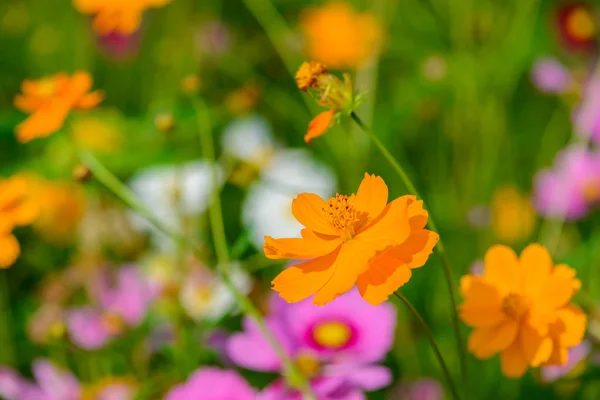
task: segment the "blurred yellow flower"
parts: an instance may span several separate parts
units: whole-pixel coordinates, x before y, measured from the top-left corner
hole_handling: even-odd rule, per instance
[[[248,83],[228,94],[225,99],[225,106],[230,113],[238,116],[246,114],[255,108],[260,100],[261,92],[260,88],[255,83]]]
[[[465,301],[459,306],[460,318],[474,329],[468,340],[468,350],[478,358],[487,359],[500,352],[502,371],[507,377],[517,378],[523,376],[528,367],[537,367],[541,365],[563,365],[567,363],[568,349],[579,344],[585,335],[587,317],[584,312],[569,302],[582,283],[574,277],[576,271],[563,264],[554,266],[548,250],[539,244],[530,244],[518,258],[512,249],[501,245],[493,246],[487,251],[484,262],[484,271],[482,276],[467,275],[461,279],[461,291]]]
[[[121,147],[123,139],[121,132],[117,129],[115,125],[105,121],[105,119],[97,116],[85,116],[73,120],[70,124],[70,133],[75,143],[90,150],[97,152],[109,153],[117,151]]]
[[[513,185],[507,185],[499,188],[494,193],[491,206],[492,220],[492,228],[497,238],[502,241],[508,243],[514,243],[529,238],[535,227],[536,219],[536,215],[533,207],[528,197],[522,195]]]
[[[27,225],[31,224],[39,216],[39,209],[36,203],[32,200],[32,196],[27,183],[22,177],[13,177],[5,180],[0,179],[0,268],[8,268],[14,263],[20,254],[20,246],[12,231],[15,227]]]
[[[71,76],[61,73],[36,80],[24,80],[21,86],[22,94],[17,95],[14,100],[15,107],[24,112],[31,115],[24,121],[16,127],[16,134],[19,141],[25,143],[37,138],[46,137],[61,129],[71,109],[86,109],[93,108],[103,100],[103,94],[99,91],[88,92],[92,86],[92,78],[87,72],[77,71]]]
[[[189,95],[192,95],[197,93],[201,86],[201,82],[198,76],[194,74],[187,75],[181,80],[180,85],[182,92]]]
[[[372,14],[366,13],[359,13],[346,3],[335,2],[316,8],[310,8],[304,11],[301,16],[301,23],[306,37],[306,52],[309,58],[319,61],[333,68],[341,68],[356,67],[363,63],[370,57],[375,55],[380,51],[383,34],[381,26]]]
[[[125,34],[130,34],[137,30],[141,23],[143,12],[147,9],[155,7],[163,7],[172,0],[73,0],[74,6],[80,13],[93,15],[93,29],[100,35],[107,35],[114,32]]]
[[[47,240],[54,243],[65,243],[72,239],[77,232],[80,223],[85,211],[85,197],[82,188],[78,185],[69,181],[51,181],[33,174],[27,174],[23,176],[27,181],[30,188],[30,193],[35,200],[40,211],[39,217],[34,224],[34,229]]]

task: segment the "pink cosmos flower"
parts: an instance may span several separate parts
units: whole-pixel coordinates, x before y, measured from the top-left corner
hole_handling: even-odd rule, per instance
[[[126,34],[115,32],[113,32],[103,36],[97,36],[96,38],[98,46],[106,55],[115,60],[120,61],[124,61],[134,57],[137,53],[141,44],[141,31],[139,29],[130,34]]]
[[[352,290],[335,301],[323,307],[314,306],[309,299],[295,304],[288,304],[273,294],[271,312],[267,319],[268,326],[300,370],[310,381],[313,389],[319,399],[364,399],[362,392],[376,390],[387,386],[391,381],[391,373],[387,368],[373,364],[383,360],[393,343],[395,324],[395,310],[389,303],[374,307],[363,301],[357,290]],[[243,321],[244,332],[232,335],[227,346],[230,358],[238,365],[257,371],[282,372],[281,361],[250,318]],[[288,386],[281,378],[265,389],[258,398],[262,400],[293,400],[301,398],[299,393]]]
[[[537,60],[533,66],[531,73],[531,79],[534,86],[543,92],[548,93],[559,94],[567,92],[570,86],[573,82],[573,79],[569,71],[557,59],[549,57],[545,57]]]
[[[35,382],[28,381],[12,370],[0,367],[0,396],[7,400],[80,400],[81,396],[81,388],[77,379],[69,372],[58,368],[49,361],[45,359],[39,359],[33,362],[32,370]]]
[[[205,367],[207,368],[201,368],[191,375],[186,382],[176,386],[166,395],[165,400],[256,400],[256,395],[255,390],[235,371],[222,370],[217,368]]]
[[[100,279],[92,285],[91,296],[97,304],[92,306],[86,306],[69,311],[67,315],[67,325],[72,341],[77,345],[88,350],[93,350],[101,348],[112,338],[119,335],[127,328],[137,327],[144,319],[149,306],[154,297],[148,282],[136,267],[130,266],[118,271],[116,282],[113,286],[108,279]]]
[[[591,139],[597,143],[600,143],[600,76],[594,74],[587,82],[583,90],[582,100],[579,106],[573,114],[573,124],[577,134],[586,140]]]
[[[552,169],[540,171],[535,178],[534,203],[539,213],[544,216],[558,218],[564,217],[569,220],[576,220],[585,216],[600,200],[600,153],[593,151],[581,146],[572,146],[565,149],[558,154]]]

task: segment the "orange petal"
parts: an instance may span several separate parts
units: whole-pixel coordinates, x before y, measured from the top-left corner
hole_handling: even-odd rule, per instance
[[[322,198],[315,194],[307,193],[301,193],[292,203],[292,212],[296,219],[303,225],[309,229],[326,235],[339,236],[338,232],[334,226],[329,221],[323,209],[325,208],[326,203]]]
[[[408,205],[411,200],[411,196],[404,196],[391,201],[377,218],[354,237],[353,241],[358,241],[362,242],[361,247],[369,252],[368,257],[371,258],[377,253],[391,246],[399,245],[405,241],[410,235],[410,226],[408,220],[407,209]]]
[[[439,235],[429,230],[422,229],[417,231],[411,231],[410,235],[405,242],[400,245],[389,248],[386,252],[389,255],[406,262],[410,268],[418,268],[424,265],[433,251],[433,249],[439,240]]]
[[[20,246],[17,240],[13,235],[9,234],[10,235],[0,235],[0,268],[4,269],[12,266],[20,255]]]
[[[328,129],[335,114],[335,110],[328,110],[317,115],[309,124],[308,131],[304,138],[306,143],[310,144],[311,140],[324,134]]]
[[[26,143],[34,139],[48,136],[61,129],[68,115],[70,107],[63,101],[52,101],[50,104],[38,110],[16,127],[16,133],[18,140],[22,143]]]
[[[566,265],[562,264],[556,266],[553,270],[549,278],[545,280],[544,285],[540,290],[538,300],[543,308],[547,311],[550,312],[564,306],[568,303],[575,292],[580,288],[581,284],[579,280],[575,278],[576,271]]]
[[[522,252],[519,258],[523,277],[523,284],[525,287],[525,292],[530,296],[535,297],[544,285],[549,277],[552,270],[553,264],[549,251],[542,245],[535,243],[526,247]]]
[[[82,96],[75,102],[74,107],[81,109],[88,109],[96,107],[99,103],[103,101],[105,97],[104,92],[97,90]]]
[[[114,10],[99,10],[95,16],[93,22],[93,28],[96,33],[101,36],[107,35],[116,30],[118,25],[118,13],[114,12]]]
[[[64,93],[65,101],[68,101],[71,107],[76,103],[91,89],[93,82],[92,78],[90,74],[84,71],[76,71],[72,76],[65,94]]]
[[[469,281],[468,287],[463,294],[466,298],[465,302],[459,306],[459,314],[464,323],[473,327],[487,327],[496,326],[503,322],[505,318],[501,305],[502,299],[496,287],[479,277],[473,277]]]
[[[484,263],[485,266],[484,277],[504,291],[513,291],[520,292],[521,286],[521,277],[520,266],[516,255],[513,250],[506,246],[502,245],[496,245],[489,248],[485,256]]]
[[[365,176],[360,185],[353,203],[358,210],[365,212],[373,219],[377,217],[383,210],[386,207],[388,198],[388,188],[382,178],[374,175],[365,174]]]
[[[528,362],[523,352],[519,341],[515,341],[510,347],[504,350],[501,354],[501,363],[502,371],[504,375],[510,378],[518,378],[522,377],[525,373],[528,366]]]
[[[551,355],[553,345],[552,340],[548,337],[543,336],[538,333],[536,329],[535,329],[524,323],[519,336],[522,353],[529,366],[536,367],[547,361]]]
[[[14,106],[21,111],[27,113],[32,113],[39,108],[44,105],[44,100],[40,99],[39,97],[22,95],[17,95],[14,99]]]
[[[418,230],[423,229],[426,225],[428,221],[428,212],[423,209],[423,200],[415,200],[410,204],[408,208],[408,212],[409,222],[412,230]]]
[[[569,306],[562,309],[557,312],[557,317],[564,325],[564,331],[559,336],[560,345],[567,348],[577,346],[583,339],[586,330],[587,318],[584,312],[576,306]]]
[[[335,269],[333,266],[340,250],[338,250],[328,255],[289,267],[282,272],[272,281],[273,289],[284,299],[289,303],[297,302],[306,299],[324,286],[330,279]]]
[[[387,300],[395,291],[409,281],[412,274],[411,269],[406,265],[399,265],[399,260],[389,256],[381,255],[370,262],[368,270],[359,276],[357,280],[358,289],[362,297],[370,304],[375,306],[380,304]]]
[[[122,34],[129,35],[136,31],[139,27],[141,23],[141,18],[143,10],[138,8],[130,10],[123,10],[120,15],[118,26],[117,30]]]
[[[18,206],[13,209],[11,213],[11,218],[16,226],[17,225],[22,226],[30,224],[38,218],[40,214],[40,209],[39,204],[35,202],[30,200],[26,200],[21,202]]]
[[[340,238],[329,240],[325,240],[313,235],[307,235],[303,233],[304,238],[294,238],[274,239],[269,236],[265,236],[264,252],[266,257],[270,259],[308,259],[320,257],[336,250],[340,246],[342,242]]]
[[[475,328],[469,337],[468,342],[468,349],[477,357],[481,359],[486,359],[491,357],[495,354],[509,348],[515,341],[518,331],[518,321],[508,319],[496,326],[481,328]]]
[[[364,252],[361,246],[361,242],[351,241],[341,246],[337,259],[332,267],[333,273],[331,277],[321,289],[319,289],[313,299],[313,304],[322,306],[330,302],[353,288],[357,281],[358,276],[367,269],[368,259],[364,256]]]

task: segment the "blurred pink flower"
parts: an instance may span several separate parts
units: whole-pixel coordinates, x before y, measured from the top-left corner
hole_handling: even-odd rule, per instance
[[[110,33],[106,35],[98,35],[96,38],[98,46],[107,56],[113,59],[122,61],[127,60],[135,56],[140,48],[141,40],[141,33],[139,29],[130,34],[126,34],[115,32]]]
[[[395,327],[395,310],[389,303],[374,307],[363,301],[357,290],[352,290],[324,307],[315,306],[308,300],[294,304],[287,304],[277,296],[273,296],[271,313],[267,318],[268,326],[303,374],[308,378],[319,399],[363,399],[362,390],[371,391],[386,387],[391,381],[391,373],[387,368],[372,364],[383,360],[393,343]],[[259,371],[282,372],[281,361],[251,319],[244,319],[244,332],[232,335],[227,347],[230,358],[237,364],[246,368]],[[282,399],[289,400],[299,398],[299,393],[289,389],[283,380],[278,380],[263,391],[261,399]]]
[[[594,75],[586,83],[582,95],[582,100],[579,106],[573,114],[573,123],[576,133],[583,138],[588,140],[590,139],[600,143],[600,76]]]
[[[198,370],[188,378],[186,382],[176,386],[166,395],[165,400],[214,400],[219,399],[252,400],[256,399],[255,391],[237,372],[207,367]]]
[[[567,362],[565,365],[555,366],[549,366],[541,368],[541,375],[543,380],[547,382],[552,382],[566,376],[578,366],[582,362],[586,359],[591,352],[592,348],[590,341],[583,340],[578,346],[569,349]]]
[[[552,169],[540,171],[535,177],[534,204],[539,213],[544,216],[559,218],[564,217],[569,220],[576,220],[585,216],[589,211],[600,199],[600,154],[581,146],[572,146],[565,149],[558,154]]]
[[[433,379],[423,378],[410,383],[404,383],[399,386],[396,397],[404,400],[442,400],[445,398],[443,389],[439,382]]]
[[[198,31],[195,38],[197,47],[202,53],[212,56],[217,57],[227,53],[231,47],[231,35],[226,25],[222,22],[218,20],[213,20],[205,23]]]
[[[80,400],[81,396],[81,388],[77,379],[69,372],[58,368],[48,360],[44,359],[39,359],[33,362],[32,371],[35,382],[28,381],[13,371],[8,369],[0,368],[0,396],[6,400]]]
[[[72,341],[77,345],[88,350],[93,350],[101,348],[112,338],[119,335],[127,328],[131,328],[139,325],[145,317],[149,306],[154,297],[149,283],[136,267],[128,266],[117,272],[116,285],[112,285],[108,279],[99,279],[92,284],[91,295],[97,304],[93,306],[85,306],[69,311],[67,315],[67,325]]]
[[[533,66],[531,73],[531,79],[534,86],[543,92],[558,94],[568,91],[573,79],[568,69],[561,64],[557,59],[549,57],[545,57],[537,60]]]

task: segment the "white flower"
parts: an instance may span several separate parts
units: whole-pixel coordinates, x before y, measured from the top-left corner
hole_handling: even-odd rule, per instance
[[[254,115],[236,119],[225,128],[222,138],[222,144],[224,153],[233,157],[251,164],[262,166],[275,149],[276,145],[272,135],[271,129],[267,121],[262,117]]]
[[[235,304],[235,299],[225,283],[212,271],[202,266],[197,266],[192,269],[185,279],[179,295],[180,303],[188,315],[196,321],[203,320],[217,321],[234,308]],[[242,268],[239,264],[234,262],[230,264],[231,278],[233,283],[242,293],[246,294],[250,291],[252,284],[251,278]]]
[[[197,216],[208,208],[210,200],[211,192],[223,184],[223,174],[220,168],[204,161],[197,161],[178,166],[158,166],[145,169],[132,178],[129,185],[138,197],[159,221],[167,227],[177,232],[183,232],[183,219]],[[164,250],[173,247],[172,241],[159,232],[142,216],[132,213],[132,223],[136,229],[153,233],[155,241],[158,247]],[[216,167],[217,187],[213,187],[213,172]]]
[[[299,194],[303,192],[315,193],[325,198],[331,197],[335,193],[336,185],[336,178],[334,173],[326,166],[313,159],[308,151],[285,149],[276,152],[268,166],[261,170],[261,179],[253,184],[249,189],[242,213],[242,217],[244,224],[250,233],[252,243],[258,248],[262,248],[265,234],[276,238],[283,237],[298,237],[302,227],[292,214],[291,209],[292,200]]]

